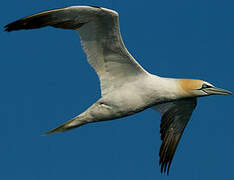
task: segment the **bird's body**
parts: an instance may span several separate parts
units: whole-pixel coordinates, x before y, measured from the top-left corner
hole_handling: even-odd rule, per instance
[[[183,99],[185,94],[181,92],[181,88],[178,84],[179,79],[164,78],[156,76],[150,74],[146,74],[146,75],[134,81],[125,84],[119,88],[117,88],[109,93],[100,98],[100,99],[85,111],[85,112],[66,123],[58,128],[52,130],[47,133],[48,134],[58,131],[66,131],[68,127],[70,129],[88,123],[115,119],[131,115],[144,110],[151,107],[155,107],[160,104],[180,99]],[[169,91],[163,91],[163,89],[167,89]],[[174,91],[170,90],[171,87]]]
[[[108,9],[96,7],[84,6],[75,6],[66,8],[42,12],[16,21],[6,26],[6,31],[10,31],[24,29],[31,29],[49,26],[66,29],[74,29],[79,33],[83,49],[87,56],[88,61],[97,73],[100,81],[101,91],[101,96],[99,100],[78,116],[45,134],[50,134],[56,132],[62,132],[88,123],[115,119],[131,115],[149,108],[156,110],[162,115],[160,130],[162,142],[160,150],[160,163],[162,172],[168,172],[177,146],[184,129],[197,103],[197,97],[206,96],[214,94],[231,94],[231,92],[221,89],[216,88],[211,84],[201,80],[183,79],[165,78],[150,74],[139,65],[129,53],[125,47],[121,38],[118,20],[118,13]]]

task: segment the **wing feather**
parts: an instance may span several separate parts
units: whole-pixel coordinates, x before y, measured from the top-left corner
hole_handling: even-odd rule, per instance
[[[187,124],[193,111],[196,106],[196,99],[194,98],[189,98],[187,99],[179,100],[158,105],[157,105],[152,108],[162,114],[162,117],[160,127],[161,138],[162,142],[159,153],[160,158],[159,163],[161,166],[161,173],[165,173],[169,174],[170,167],[177,147],[180,139]]]
[[[83,49],[87,56],[88,61],[98,74],[101,84],[102,96],[122,86],[126,82],[134,81],[142,75],[146,75],[147,73],[135,60],[130,54],[125,47],[120,33],[118,17],[118,13],[112,10],[97,7],[85,6],[73,6],[65,8],[52,10],[39,13],[18,20],[5,26],[5,30],[10,32],[11,31],[23,29],[30,29],[41,28],[47,26],[51,26],[56,28],[71,29],[76,30],[80,36]]]

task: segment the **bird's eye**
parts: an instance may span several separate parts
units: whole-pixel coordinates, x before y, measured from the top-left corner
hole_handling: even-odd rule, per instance
[[[208,88],[212,87],[212,86],[205,84],[203,84],[201,88],[202,89]]]

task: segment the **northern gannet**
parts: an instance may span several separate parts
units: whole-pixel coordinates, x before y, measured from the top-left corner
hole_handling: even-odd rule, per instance
[[[101,98],[91,106],[84,112],[69,121],[50,131],[44,134],[50,134],[56,132],[63,132],[80,126],[89,123],[116,119],[134,114],[142,111],[148,108],[152,108],[162,115],[160,129],[162,143],[159,154],[160,158],[161,172],[168,174],[175,151],[184,130],[197,103],[197,97],[212,95],[232,95],[230,91],[217,88],[211,84],[202,80],[166,78],[151,74],[141,67],[137,62],[130,54],[125,47],[121,37],[119,26],[118,13],[112,10],[104,8],[89,6],[73,6],[70,7],[46,11],[29,16],[18,20],[5,26],[5,31],[40,28],[47,26],[51,26],[56,28],[71,29],[76,30],[80,36],[83,49],[87,55],[87,59],[91,66],[95,69],[100,81],[101,91]]]

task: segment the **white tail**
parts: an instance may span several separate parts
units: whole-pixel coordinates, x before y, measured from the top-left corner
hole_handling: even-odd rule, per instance
[[[86,124],[87,122],[80,118],[80,116],[78,116],[74,118],[73,119],[68,121],[61,125],[41,135],[47,135],[57,132],[62,132],[73,129],[82,125]]]

